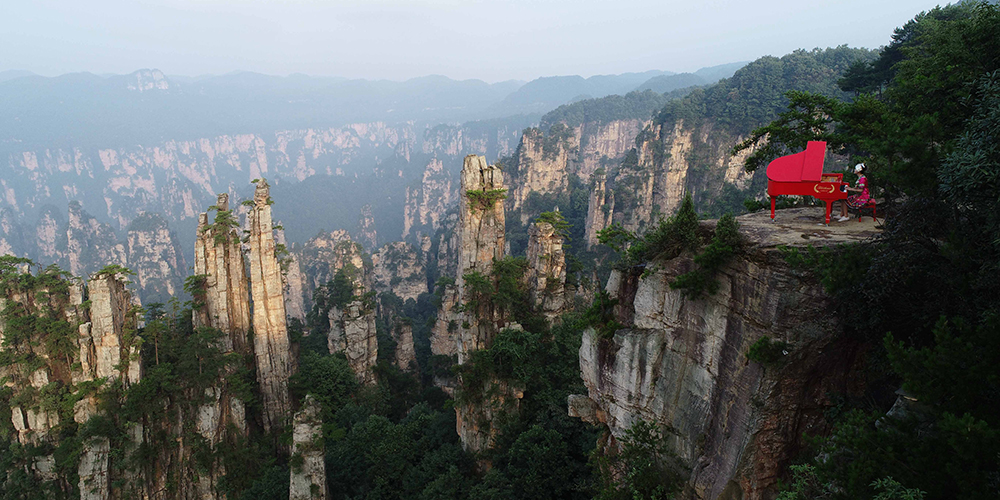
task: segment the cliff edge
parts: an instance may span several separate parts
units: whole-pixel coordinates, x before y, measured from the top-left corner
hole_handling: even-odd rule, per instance
[[[862,345],[844,336],[833,303],[815,276],[790,267],[782,247],[828,246],[865,240],[880,231],[871,220],[819,225],[823,215],[821,207],[781,210],[773,223],[766,211],[739,217],[740,231],[745,240],[744,250],[718,272],[719,288],[716,294],[692,300],[668,285],[678,276],[695,267],[690,255],[647,264],[647,268],[613,272],[606,287],[611,296],[620,301],[615,311],[623,327],[604,339],[593,328],[585,331],[580,352],[580,370],[589,394],[569,397],[570,414],[607,427],[606,447],[614,447],[637,421],[654,422],[666,431],[668,445],[691,470],[686,489],[689,497],[709,499],[768,498],[776,489],[780,474],[805,445],[803,436],[829,431],[823,412],[832,405],[831,396],[852,394],[860,388],[859,369],[863,353]],[[745,356],[751,346],[765,337],[785,343],[779,358],[766,366]]]

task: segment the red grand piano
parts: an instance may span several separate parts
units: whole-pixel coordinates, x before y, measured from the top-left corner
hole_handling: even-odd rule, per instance
[[[771,219],[775,218],[775,198],[779,195],[809,195],[826,202],[825,223],[829,224],[833,201],[848,198],[847,183],[842,182],[843,173],[822,173],[826,149],[826,141],[809,141],[805,151],[777,158],[768,164],[766,171],[768,179],[768,193],[771,203]]]

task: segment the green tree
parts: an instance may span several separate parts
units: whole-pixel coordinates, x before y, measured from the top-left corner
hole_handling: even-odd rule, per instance
[[[1000,479],[1000,424],[996,404],[1000,369],[991,360],[1000,358],[1000,345],[996,343],[1000,288],[995,278],[1000,260],[996,215],[997,155],[995,132],[998,123],[996,73],[1000,66],[1000,8],[983,2],[966,2],[921,13],[901,29],[874,62],[855,65],[840,83],[858,95],[849,103],[810,94],[792,95],[792,108],[768,126],[758,129],[741,148],[767,138],[767,144],[746,164],[749,170],[811,139],[826,139],[836,152],[849,154],[871,166],[870,179],[885,189],[890,198],[903,197],[880,237],[863,244],[805,256],[828,289],[840,302],[840,314],[851,336],[869,346],[867,404],[854,403],[835,420],[834,432],[819,445],[823,459],[813,461],[817,484],[834,485],[826,494],[833,498],[994,498]],[[908,393],[891,413],[895,390],[901,384]]]

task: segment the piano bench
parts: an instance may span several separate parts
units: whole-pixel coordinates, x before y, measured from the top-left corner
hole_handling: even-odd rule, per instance
[[[873,211],[872,212],[873,222],[877,220],[877,215],[876,202],[874,199],[870,199],[870,200],[860,207],[858,209],[858,217],[859,223],[863,216],[862,211],[869,208]]]

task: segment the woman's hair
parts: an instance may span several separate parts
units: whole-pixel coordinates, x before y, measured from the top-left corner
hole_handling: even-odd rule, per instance
[[[864,173],[867,169],[866,165],[863,163],[859,163],[855,165],[854,170],[855,173],[858,174]]]

